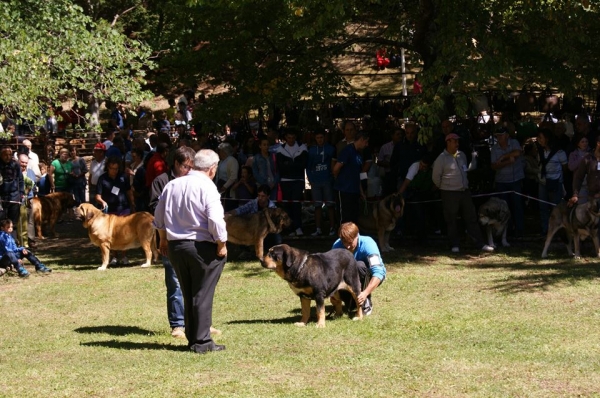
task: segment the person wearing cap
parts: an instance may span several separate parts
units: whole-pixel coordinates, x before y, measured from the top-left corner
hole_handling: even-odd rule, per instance
[[[93,158],[91,162],[89,173],[88,181],[89,193],[89,202],[91,203],[95,202],[95,197],[97,190],[97,186],[98,178],[104,173],[105,165],[105,159],[106,147],[103,143],[97,142],[93,149]]]
[[[595,149],[593,153],[583,158],[576,170],[573,177],[573,195],[569,201],[569,206],[571,206],[578,203],[582,186],[587,177],[587,182],[588,198],[600,198],[600,134],[596,139]]]
[[[25,148],[27,148],[27,154],[29,159],[27,167],[27,170],[32,170],[37,180],[41,177],[41,172],[39,166],[39,156],[32,151],[32,144],[30,140],[26,139],[22,143]]]
[[[476,168],[477,164],[477,153],[474,152],[471,164],[467,164],[466,154],[459,150],[459,138],[458,134],[450,133],[445,137],[446,148],[436,159],[433,166],[432,178],[433,182],[440,190],[444,216],[447,226],[447,232],[451,245],[453,253],[459,253],[460,238],[457,223],[457,216],[460,211],[468,234],[472,237],[476,245],[486,252],[490,252],[494,250],[491,246],[483,244],[483,237],[477,219],[475,208],[470,194],[467,172]]]
[[[525,175],[521,144],[517,140],[510,138],[507,127],[503,127],[494,133],[497,142],[491,149],[491,167],[495,172],[495,188],[496,192],[512,192],[500,195],[500,198],[504,200],[509,204],[515,228],[515,237],[520,238],[523,236],[524,228],[524,215],[523,198],[519,195],[522,191],[522,185]]]

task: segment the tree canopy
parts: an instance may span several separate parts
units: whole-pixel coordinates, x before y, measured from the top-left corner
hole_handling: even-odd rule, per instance
[[[40,117],[42,109],[48,104],[67,100],[87,102],[86,98],[137,103],[151,96],[151,92],[143,90],[145,73],[152,65],[149,59],[151,52],[149,47],[135,40],[131,40],[102,19],[94,21],[78,6],[67,0],[6,0],[0,8],[0,102],[8,113],[15,113],[24,118],[34,120]]]
[[[444,113],[445,99],[452,95],[458,112],[466,112],[466,104],[476,90],[492,87],[498,91],[517,90],[524,86],[551,87],[566,93],[573,93],[596,84],[599,72],[600,29],[597,25],[599,2],[562,0],[442,0],[332,0],[325,2],[313,0],[239,0],[234,2],[218,0],[191,0],[168,13],[182,29],[170,29],[155,50],[168,50],[161,58],[161,65],[171,72],[172,83],[197,84],[200,80],[226,86],[230,91],[211,97],[212,101],[231,107],[250,107],[269,102],[281,104],[299,99],[326,100],[348,93],[349,86],[336,66],[336,60],[353,55],[358,48],[374,57],[375,50],[380,46],[405,48],[411,63],[420,69],[420,78],[425,90],[409,111],[425,126],[437,124]]]
[[[600,65],[600,28],[597,23],[600,4],[593,0],[333,0],[326,1],[308,0],[124,0],[117,3],[104,0],[76,0],[80,8],[65,0],[40,2],[10,0],[2,12],[1,30],[10,41],[1,43],[2,79],[11,79],[0,91],[0,102],[24,108],[42,94],[51,97],[68,93],[75,88],[90,91],[99,96],[136,101],[142,97],[140,85],[144,76],[144,63],[155,58],[158,66],[149,76],[155,94],[168,94],[172,89],[194,88],[202,84],[226,87],[226,91],[210,96],[204,109],[218,119],[218,113],[234,113],[268,104],[282,104],[299,100],[328,101],[351,93],[351,87],[339,67],[339,60],[349,57],[363,57],[373,63],[376,48],[404,48],[413,71],[417,69],[424,91],[407,111],[420,122],[426,137],[448,112],[447,99],[452,96],[454,112],[464,116],[469,100],[480,90],[490,88],[504,92],[518,90],[525,86],[550,87],[565,93],[575,93],[597,85]]]

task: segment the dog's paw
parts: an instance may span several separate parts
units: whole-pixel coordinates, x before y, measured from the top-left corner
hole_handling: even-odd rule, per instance
[[[351,319],[354,321],[362,321],[363,319],[363,317],[360,317],[356,316]]]
[[[325,324],[324,322],[322,323],[317,323],[316,326],[318,328],[325,328]]]
[[[381,250],[381,252],[385,252],[384,253],[389,251],[389,249],[385,247],[382,247]]]
[[[305,323],[301,322],[298,322],[294,323],[295,326],[300,327],[305,327],[306,325]]]
[[[96,269],[100,271],[104,271],[108,268],[105,266],[101,266]]]
[[[152,263],[145,263],[140,266],[143,268],[147,268],[152,266]]]
[[[581,255],[576,254],[572,257],[576,260],[581,260],[582,256],[581,258]]]
[[[395,249],[393,247],[389,246],[387,248],[388,251],[395,251]]]

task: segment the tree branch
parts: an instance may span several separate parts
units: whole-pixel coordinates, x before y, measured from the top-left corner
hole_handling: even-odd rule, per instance
[[[136,5],[124,11],[120,14],[116,14],[111,24],[111,27],[114,27],[119,17],[131,11],[137,7],[139,5]]]

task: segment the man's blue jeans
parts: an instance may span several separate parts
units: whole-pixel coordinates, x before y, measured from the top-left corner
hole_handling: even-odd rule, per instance
[[[174,269],[168,257],[162,256],[162,260],[165,271],[165,280],[167,300],[167,311],[169,323],[171,328],[180,327],[184,327],[185,323],[184,318],[184,304],[183,297],[178,278]]]

